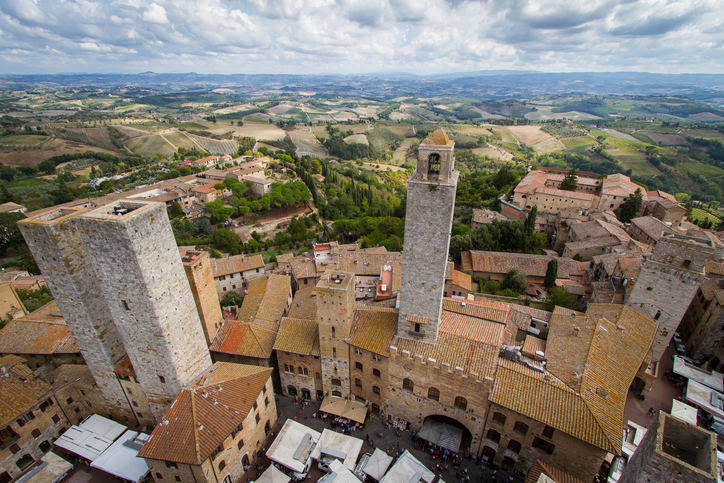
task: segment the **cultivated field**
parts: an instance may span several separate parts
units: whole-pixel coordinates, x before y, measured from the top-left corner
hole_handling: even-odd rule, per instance
[[[407,158],[405,158],[407,151],[416,139],[414,138],[406,138],[393,154],[393,158],[396,162],[401,164],[405,162]]]
[[[507,151],[499,147],[495,146],[489,145],[489,147],[483,148],[476,148],[471,151],[477,155],[490,157],[492,159],[497,159],[507,161],[513,160],[513,155]]]
[[[513,134],[519,143],[532,146],[538,143],[552,138],[551,135],[541,130],[539,126],[525,125],[519,126],[508,126],[508,130]]]
[[[182,147],[186,149],[190,149],[202,147],[199,143],[194,142],[194,139],[189,135],[180,131],[172,130],[168,132],[160,133],[158,134],[164,138],[164,139],[177,148]]]
[[[578,147],[591,145],[596,144],[596,140],[589,136],[579,136],[581,137],[566,138],[561,140],[564,146],[568,149],[572,149]]]
[[[132,138],[148,135],[148,132],[137,128],[126,125],[122,125],[113,125],[118,131]]]
[[[307,128],[303,129],[296,129],[288,133],[290,137],[297,147],[297,154],[301,156],[307,154],[313,156],[327,157],[328,155],[325,147],[321,144],[312,131]]]
[[[669,134],[650,131],[641,131],[639,132],[649,137],[651,140],[660,145],[668,146],[685,145],[689,143],[686,138],[680,135],[674,134]]]
[[[165,156],[171,155],[176,151],[176,147],[160,135],[155,134],[142,137],[133,138],[125,143],[125,146],[133,152],[148,157],[152,157],[159,153]]]
[[[226,154],[232,155],[237,153],[238,149],[238,142],[234,140],[218,140],[187,133],[188,138],[193,141],[203,149],[204,151],[219,155]]]
[[[369,145],[369,140],[368,140],[366,135],[362,134],[353,134],[353,135],[345,137],[344,140],[347,144],[351,144],[354,143],[358,144]]]
[[[7,146],[36,146],[41,144],[49,139],[47,136],[33,135],[10,135],[6,136],[0,137],[0,145]]]
[[[89,151],[94,151],[117,155],[118,153],[86,144],[55,137],[57,138],[51,138],[39,148],[21,149],[4,148],[0,149],[0,163],[9,166],[35,166],[45,159],[57,155]]]

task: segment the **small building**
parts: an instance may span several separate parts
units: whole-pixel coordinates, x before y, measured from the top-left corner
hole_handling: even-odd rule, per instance
[[[239,480],[255,459],[255,453],[262,448],[268,434],[276,423],[277,414],[271,377],[272,369],[253,366],[217,362],[180,391],[139,453],[145,460],[155,481],[176,481],[204,483]]]
[[[449,262],[447,272],[446,271],[444,294],[445,297],[458,297],[467,299],[468,294],[472,293],[472,278],[469,274],[454,269],[454,262]]]
[[[664,233],[679,233],[680,231],[670,223],[666,223],[652,216],[644,216],[631,219],[630,225],[627,230],[630,236],[634,239],[653,247],[656,245]]]
[[[647,209],[647,213],[663,222],[668,222],[676,225],[683,221],[686,215],[686,209],[674,201],[667,199],[656,200],[649,203]]]
[[[473,209],[473,215],[471,223],[471,228],[476,229],[482,226],[482,225],[492,223],[493,219],[494,220],[506,221],[508,218],[502,214],[492,210],[486,209]]]
[[[252,255],[250,256],[241,254],[220,259],[210,259],[215,284],[217,292],[220,295],[228,291],[240,291],[246,287],[250,282],[262,276],[266,273],[264,261],[262,255]]]
[[[19,213],[24,211],[24,207],[21,205],[11,202],[5,202],[7,203],[0,204],[0,213],[14,213],[18,212]]]
[[[253,182],[252,188],[252,192],[258,197],[268,194],[272,192],[272,185],[274,182],[273,180],[263,179],[256,177],[246,177],[245,180]]]
[[[298,396],[310,400],[316,400],[323,395],[318,325],[315,319],[300,319],[288,317],[284,317],[281,322],[273,348],[277,356],[278,371],[283,395],[290,397]]]
[[[71,423],[76,425],[93,414],[98,414],[106,417],[110,416],[106,408],[106,402],[98,388],[88,366],[79,364],[63,364],[44,378],[52,387],[61,409]]]
[[[201,158],[195,161],[195,164],[200,167],[204,167],[209,168],[214,166],[219,163],[219,156],[211,155],[213,156],[209,156],[202,158]]]

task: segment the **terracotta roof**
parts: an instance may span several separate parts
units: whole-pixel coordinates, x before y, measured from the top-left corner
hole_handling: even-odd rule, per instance
[[[0,331],[0,353],[11,354],[74,354],[80,351],[65,322],[58,309],[57,305],[54,301],[49,303],[30,314],[12,321]]]
[[[534,357],[538,351],[545,353],[546,344],[545,340],[534,336],[529,334],[527,334],[524,341],[522,349],[523,354],[525,354],[531,357]]]
[[[520,305],[511,305],[510,309],[509,320],[512,323],[520,330],[527,330],[531,325],[531,319],[535,318],[549,323],[551,316],[550,312]]]
[[[638,228],[651,238],[658,241],[663,232],[680,233],[678,229],[672,226],[667,225],[658,219],[651,216],[645,216],[631,219],[631,230],[635,227]]]
[[[614,237],[623,242],[629,240],[631,236],[621,227],[599,219],[588,222],[571,223],[570,232],[576,236],[579,241],[604,237]],[[569,239],[574,239],[569,233]]]
[[[200,186],[193,187],[192,190],[193,192],[202,193],[210,193],[216,191],[215,185],[219,183],[209,183],[211,184],[207,184]]]
[[[260,255],[245,256],[247,255],[238,255],[220,259],[210,259],[213,272],[215,278],[232,274],[233,273],[241,273],[246,271],[264,267],[263,257]]]
[[[319,276],[317,272],[313,255],[310,253],[305,253],[287,260],[290,266],[293,274],[296,279],[313,278]]]
[[[647,191],[646,194],[650,201],[655,201],[659,202],[663,205],[668,206],[672,206],[671,203],[683,209],[678,203],[675,196],[663,191],[659,190],[654,190],[652,191]]]
[[[55,370],[51,372],[46,380],[51,382],[55,389],[67,385],[73,385],[78,384],[88,386],[93,386],[96,384],[88,366],[84,364],[63,364]]]
[[[711,260],[706,263],[705,267],[705,271],[708,277],[710,275],[717,275],[724,276],[724,263]]]
[[[50,385],[36,378],[32,374],[24,378],[14,374],[14,370],[5,375],[0,375],[0,426],[3,427],[15,419],[29,410],[41,401],[51,389]],[[0,361],[0,366],[5,361],[12,366],[16,365],[14,360],[3,358]]]
[[[649,200],[645,188],[632,182],[629,177],[621,174],[613,174],[608,176],[603,181],[601,192],[602,196],[604,195],[628,197],[633,194],[639,189],[641,189],[644,201]]]
[[[136,377],[136,374],[129,357],[127,353],[122,360],[116,365],[113,372],[119,374],[125,375],[133,377]]]
[[[247,323],[232,320],[226,322],[218,331],[209,349],[211,351],[264,359],[268,359],[271,355],[277,334],[276,330],[273,331]]]
[[[539,193],[562,197],[589,201],[593,201],[595,198],[594,194],[582,192],[563,190],[555,188],[543,187],[539,187],[535,189],[535,193]]]
[[[455,285],[460,287],[466,290],[472,290],[472,277],[468,274],[454,269],[452,283]]]
[[[656,330],[656,322],[625,305],[591,304],[585,314],[556,307],[551,322],[546,346],[547,372],[543,374],[515,361],[500,360],[490,401],[546,424],[615,454],[619,454],[622,442],[624,410],[628,389],[651,346]]]
[[[579,277],[583,275],[581,267],[575,260],[565,257],[555,257],[544,255],[538,255],[484,251],[463,252],[462,263],[463,271],[487,272],[503,275],[513,268],[517,268],[528,276],[545,277],[548,262],[555,258],[559,266],[558,270],[559,278]]]
[[[378,307],[358,307],[354,314],[353,323],[348,341],[350,345],[387,357],[390,355],[390,347],[397,331],[397,324],[399,313],[398,309]]]
[[[318,325],[316,320],[301,319],[286,317],[282,319],[273,349],[279,351],[287,352],[304,355],[319,355],[319,340]]]
[[[486,209],[473,209],[472,223],[479,223],[483,224],[490,223],[495,219],[503,220],[507,220],[508,218],[498,212],[492,210]]]
[[[138,457],[196,465],[203,463],[211,454],[245,419],[271,375],[273,369],[255,366],[217,362],[179,393],[139,453]]]
[[[412,356],[419,355],[425,360],[434,359],[436,364],[448,364],[451,369],[460,368],[466,374],[475,374],[480,378],[494,374],[500,348],[503,338],[510,307],[508,305],[484,301],[466,301],[464,308],[459,300],[444,299],[443,312],[436,343],[432,344],[397,337],[393,343],[399,351],[409,351]],[[453,312],[447,308],[462,310],[470,309],[469,313]]]
[[[0,365],[17,377],[26,378],[34,377],[33,371],[27,366],[27,361],[21,357],[10,354],[0,357]]]
[[[583,481],[576,478],[556,467],[538,460],[536,460],[526,478],[525,483],[538,483],[541,475],[544,475],[551,479],[553,483],[583,483]]]
[[[4,319],[21,317],[28,313],[22,302],[13,289],[10,280],[6,282],[0,283],[0,319]]]
[[[304,287],[296,292],[289,310],[287,316],[291,318],[316,320],[317,316],[316,293],[316,286],[310,286]]]
[[[533,170],[526,175],[519,183],[516,187],[514,191],[522,193],[531,193],[535,192],[537,188],[541,188],[545,186],[547,179],[546,173],[542,171],[537,170]]]

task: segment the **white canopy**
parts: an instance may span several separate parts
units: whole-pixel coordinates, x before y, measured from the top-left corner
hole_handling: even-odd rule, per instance
[[[318,483],[361,483],[359,479],[347,468],[342,463],[336,460],[329,465],[331,471],[318,480]]]
[[[269,459],[298,473],[303,474],[308,470],[312,452],[321,435],[320,433],[306,426],[291,419],[287,420],[274,441],[268,450],[266,455]]]
[[[327,396],[324,399],[320,408],[320,411],[329,413],[349,419],[362,423],[365,421],[367,413],[367,409],[364,404],[334,396]]]
[[[685,399],[695,405],[701,408],[707,412],[724,420],[724,411],[719,404],[713,406],[712,402],[716,402],[724,398],[724,394],[718,392],[691,379],[688,380]]]
[[[428,418],[424,422],[422,427],[418,433],[418,437],[454,452],[458,452],[462,441],[463,433],[463,429]]]
[[[335,432],[328,429],[324,429],[318,442],[312,454],[313,460],[319,460],[325,449],[330,449],[344,454],[344,466],[353,471],[362,448],[363,440],[361,439]]]
[[[435,477],[434,473],[428,469],[408,451],[406,449],[394,465],[383,478],[379,483],[418,483],[421,479],[426,483],[432,483]]]
[[[698,410],[695,408],[682,402],[677,400],[673,400],[671,415],[677,418],[690,423],[696,426],[697,424],[697,416]]]
[[[365,474],[377,481],[381,480],[387,470],[394,459],[378,448],[376,448],[374,452],[367,462],[363,469]]]
[[[718,372],[708,371],[688,363],[685,359],[677,355],[674,358],[673,372],[675,373],[694,380],[719,392],[724,392],[724,375]]]
[[[72,452],[88,460],[93,461],[101,455],[112,444],[114,440],[126,430],[126,427],[111,420],[97,415],[92,415],[81,423],[79,426],[73,426],[55,441],[54,445]]]
[[[270,465],[262,474],[256,481],[256,483],[290,483],[291,478],[286,475],[275,467],[274,465]]]
[[[128,431],[122,435],[102,454],[92,462],[90,466],[101,470],[114,476],[137,483],[150,471],[144,459],[137,456],[143,442],[148,439],[148,435],[141,435],[141,441],[134,441],[140,434],[133,431]]]

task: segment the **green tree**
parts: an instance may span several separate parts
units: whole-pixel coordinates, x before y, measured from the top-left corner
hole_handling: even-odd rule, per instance
[[[25,246],[24,240],[17,226],[17,221],[25,218],[24,213],[0,213],[0,256],[4,256],[9,248],[13,248],[17,249]]]
[[[525,231],[527,236],[530,237],[534,236],[538,210],[536,205],[534,205],[525,220],[524,225]]]
[[[509,289],[518,294],[523,293],[527,287],[526,276],[524,273],[519,270],[514,268],[508,271],[505,276],[501,284],[501,288],[505,289]]]
[[[184,216],[184,214],[183,210],[181,206],[178,202],[174,201],[173,201],[171,205],[170,213],[169,213],[171,218],[176,218]]]
[[[548,262],[546,274],[544,281],[544,285],[546,288],[550,288],[554,286],[557,278],[558,270],[558,261],[555,259],[553,259]]]
[[[240,293],[233,291],[227,291],[222,297],[220,301],[221,307],[227,307],[234,306],[241,307],[243,302],[244,298]]]
[[[578,178],[576,169],[571,169],[561,184],[560,189],[570,191],[575,191],[578,187]]]
[[[621,205],[619,209],[615,210],[615,214],[622,223],[629,223],[633,218],[637,217],[643,205],[643,192],[639,187],[634,194],[630,195],[626,201]]]
[[[575,301],[575,296],[569,293],[565,287],[554,287],[549,292],[544,299],[544,303],[547,310],[553,311],[556,305],[564,308],[573,309]]]
[[[582,261],[582,255],[581,257],[580,253],[576,253],[573,257],[573,261],[574,260],[579,262]]]

